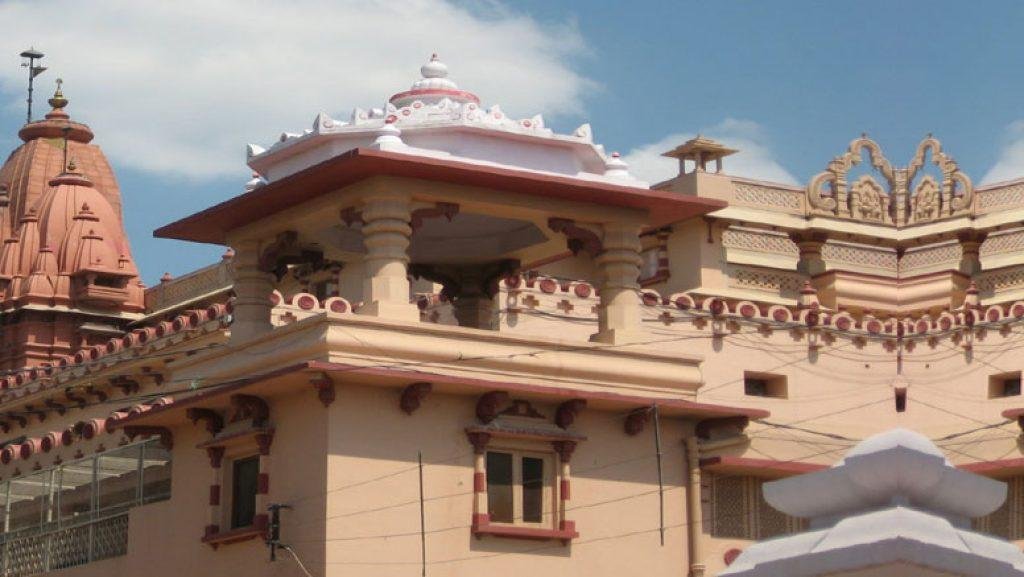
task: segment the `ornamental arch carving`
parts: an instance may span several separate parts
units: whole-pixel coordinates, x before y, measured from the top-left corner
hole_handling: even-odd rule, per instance
[[[969,214],[974,204],[974,189],[970,178],[960,170],[954,159],[943,151],[939,140],[930,135],[921,141],[909,163],[904,167],[894,167],[876,142],[864,135],[850,143],[847,151],[831,160],[826,169],[812,178],[806,189],[808,214],[828,216],[899,226],[928,222]],[[874,170],[874,174],[864,174],[851,182],[850,170],[866,159]],[[937,177],[922,172],[929,164],[937,167]]]

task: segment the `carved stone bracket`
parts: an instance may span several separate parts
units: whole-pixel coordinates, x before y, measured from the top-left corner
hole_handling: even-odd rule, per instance
[[[212,468],[217,469],[221,467],[223,457],[226,449],[222,446],[214,446],[212,447],[207,447],[206,450]]]
[[[265,456],[270,454],[270,447],[273,441],[274,434],[273,431],[265,431],[267,432],[262,432],[255,435],[255,440],[258,448],[259,454]]]
[[[223,417],[217,412],[211,409],[199,408],[188,408],[186,411],[186,417],[191,420],[194,425],[200,421],[204,421],[206,429],[211,435],[215,435],[223,429],[224,424]]]
[[[108,394],[104,391],[92,385],[88,385],[85,390],[86,394],[90,396],[95,397],[97,401],[101,403],[105,402],[108,398]]]
[[[126,396],[137,393],[140,387],[138,382],[130,378],[123,376],[120,376],[110,379],[110,385],[117,388]]]
[[[47,416],[46,411],[32,405],[25,405],[24,412],[30,415],[36,416],[39,422],[44,422]]]
[[[475,454],[482,454],[485,452],[491,438],[490,434],[481,432],[477,432],[467,432],[467,436],[471,444],[473,445]]]
[[[79,394],[73,389],[69,388],[64,391],[64,397],[70,402],[75,404],[79,408],[84,408],[87,403],[87,399]]]
[[[553,217],[548,219],[548,225],[551,230],[567,237],[567,248],[576,256],[581,250],[587,252],[591,257],[595,257],[603,252],[603,246],[600,238],[595,232],[576,224],[574,220],[562,218],[557,218]]]
[[[168,450],[173,449],[173,435],[170,429],[165,427],[153,426],[126,426],[124,429],[124,434],[133,440],[138,436],[158,436],[163,447]]]
[[[566,429],[573,424],[576,418],[582,410],[586,407],[587,403],[585,399],[572,399],[559,405],[556,411],[555,422],[561,429]]]
[[[499,415],[499,407],[510,399],[507,392],[503,391],[491,391],[480,396],[476,406],[476,416],[482,423],[486,424],[491,422]]]
[[[325,408],[330,406],[336,399],[336,392],[333,380],[325,373],[320,373],[310,378],[310,383],[317,392],[318,398]]]
[[[417,382],[409,385],[403,390],[400,401],[400,407],[403,412],[410,415],[420,407],[422,402],[432,390],[432,384],[428,382]]]
[[[695,432],[698,438],[706,440],[710,439],[712,431],[716,429],[727,428],[736,428],[738,433],[742,433],[749,424],[749,418],[745,416],[736,416],[732,417],[727,417],[708,419],[698,422],[695,428]]]
[[[624,425],[624,430],[627,435],[634,436],[642,432],[651,418],[652,412],[651,408],[647,407],[643,407],[631,411],[626,417]]]
[[[259,256],[258,268],[261,272],[274,274],[279,282],[284,277],[291,265],[302,265],[307,264],[316,269],[321,267],[324,261],[322,252],[303,248],[299,245],[297,231],[284,231],[278,235],[276,240],[265,248]]]
[[[67,407],[66,406],[48,398],[44,403],[47,408],[51,410],[56,410],[57,414],[62,416],[66,413]]]
[[[420,208],[412,211],[411,214],[410,226],[414,232],[422,227],[424,219],[435,218],[444,217],[449,222],[459,213],[460,205],[452,203],[438,202],[435,206],[426,208]]]
[[[340,217],[347,227],[352,227],[355,223],[365,224],[362,212],[355,207],[348,207],[340,210]]]
[[[552,445],[555,451],[559,456],[562,463],[569,463],[577,446],[577,442],[575,441],[559,440],[561,441],[553,441]]]
[[[235,394],[230,397],[231,404],[235,409],[235,413],[232,420],[234,422],[246,419],[251,419],[253,427],[262,427],[266,425],[269,418],[269,407],[263,399],[257,396],[241,394]]]

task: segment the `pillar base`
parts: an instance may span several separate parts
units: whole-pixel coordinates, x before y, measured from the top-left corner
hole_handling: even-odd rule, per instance
[[[704,577],[706,569],[705,565],[701,564],[695,564],[690,566],[689,577]]]
[[[589,340],[593,342],[612,345],[622,345],[640,342],[650,338],[650,336],[638,330],[609,329],[591,335]]]
[[[420,312],[418,307],[412,303],[400,303],[380,301],[374,301],[363,305],[355,311],[356,314],[413,323],[418,323],[420,320]]]

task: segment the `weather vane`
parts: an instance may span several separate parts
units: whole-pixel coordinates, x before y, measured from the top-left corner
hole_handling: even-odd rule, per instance
[[[31,123],[32,119],[33,83],[35,77],[47,70],[47,68],[36,64],[36,62],[44,57],[43,53],[30,47],[30,49],[24,51],[19,55],[26,60],[22,62],[22,67],[28,68],[29,72],[28,95],[27,102],[28,106],[27,115],[27,122]]]

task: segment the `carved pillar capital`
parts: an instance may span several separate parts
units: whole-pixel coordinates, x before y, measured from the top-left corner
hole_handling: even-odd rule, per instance
[[[335,401],[336,397],[335,385],[332,379],[325,373],[320,373],[310,377],[310,383],[316,391],[319,399],[324,407],[329,407]]]
[[[233,309],[234,320],[231,325],[231,340],[238,341],[248,339],[272,330],[271,319],[272,304],[269,299],[274,287],[271,274],[263,270],[259,242],[255,240],[234,242],[235,255],[231,268],[233,287],[235,298]]]
[[[603,251],[595,260],[602,274],[598,312],[599,332],[591,336],[592,341],[610,344],[622,344],[642,339],[639,295],[640,287],[638,280],[642,263],[641,253],[640,225],[629,223],[615,222],[602,225],[602,237]]]
[[[419,311],[415,304],[411,303],[407,267],[409,262],[408,249],[410,243],[412,210],[410,197],[407,193],[394,192],[386,193],[378,191],[365,200],[361,214],[364,224],[361,229],[366,250],[363,295],[364,305],[357,310],[358,314],[415,322],[419,321]]]

